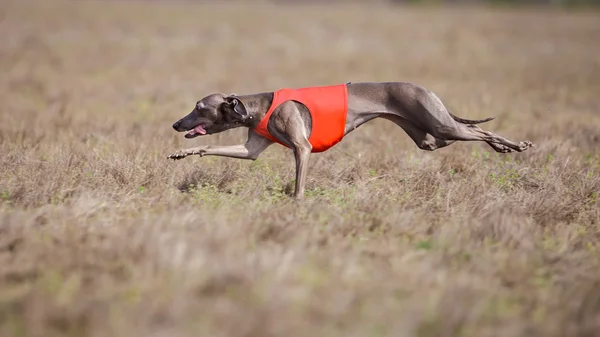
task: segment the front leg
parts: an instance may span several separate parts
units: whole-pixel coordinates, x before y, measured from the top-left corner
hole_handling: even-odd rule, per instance
[[[295,199],[299,200],[304,198],[307,175],[308,170],[309,158],[312,151],[312,146],[308,140],[311,131],[306,120],[310,120],[310,113],[304,105],[292,101],[288,101],[276,108],[269,122],[270,130],[271,134],[288,146],[294,151],[296,174],[296,178],[294,196]]]
[[[306,180],[308,168],[309,159],[312,148],[309,142],[307,141],[303,144],[297,144],[294,150],[295,159],[296,163],[296,180],[294,197],[299,200],[304,198]]]
[[[273,143],[273,142],[257,134],[253,130],[249,130],[248,134],[248,138],[245,144],[241,145],[225,146],[215,146],[209,145],[192,148],[184,149],[168,156],[169,159],[179,160],[191,155],[209,156],[207,155],[220,156],[242,159],[249,159],[254,160],[269,146]]]

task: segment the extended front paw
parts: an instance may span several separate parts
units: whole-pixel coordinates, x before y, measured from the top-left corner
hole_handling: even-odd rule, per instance
[[[167,159],[172,159],[177,160],[182,159],[191,154],[184,150],[183,151],[179,151],[168,156]]]

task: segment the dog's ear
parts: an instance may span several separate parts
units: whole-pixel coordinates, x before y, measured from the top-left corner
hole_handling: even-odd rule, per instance
[[[248,113],[244,105],[238,97],[231,95],[226,97],[225,98],[225,105],[232,110],[237,114],[243,117],[247,117]]]

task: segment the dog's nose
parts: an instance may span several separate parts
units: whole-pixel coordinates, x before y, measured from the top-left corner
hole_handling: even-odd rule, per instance
[[[173,124],[173,128],[176,130],[178,130],[179,126],[181,122],[182,121],[178,121]]]

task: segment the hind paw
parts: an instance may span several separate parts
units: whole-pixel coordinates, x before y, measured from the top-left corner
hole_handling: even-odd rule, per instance
[[[489,143],[489,144],[496,152],[501,153],[510,153],[514,151],[513,149],[507,146],[501,144],[495,143]]]
[[[531,147],[532,147],[536,146],[530,141],[523,141],[519,143],[519,150],[517,151],[521,152],[526,150]]]

